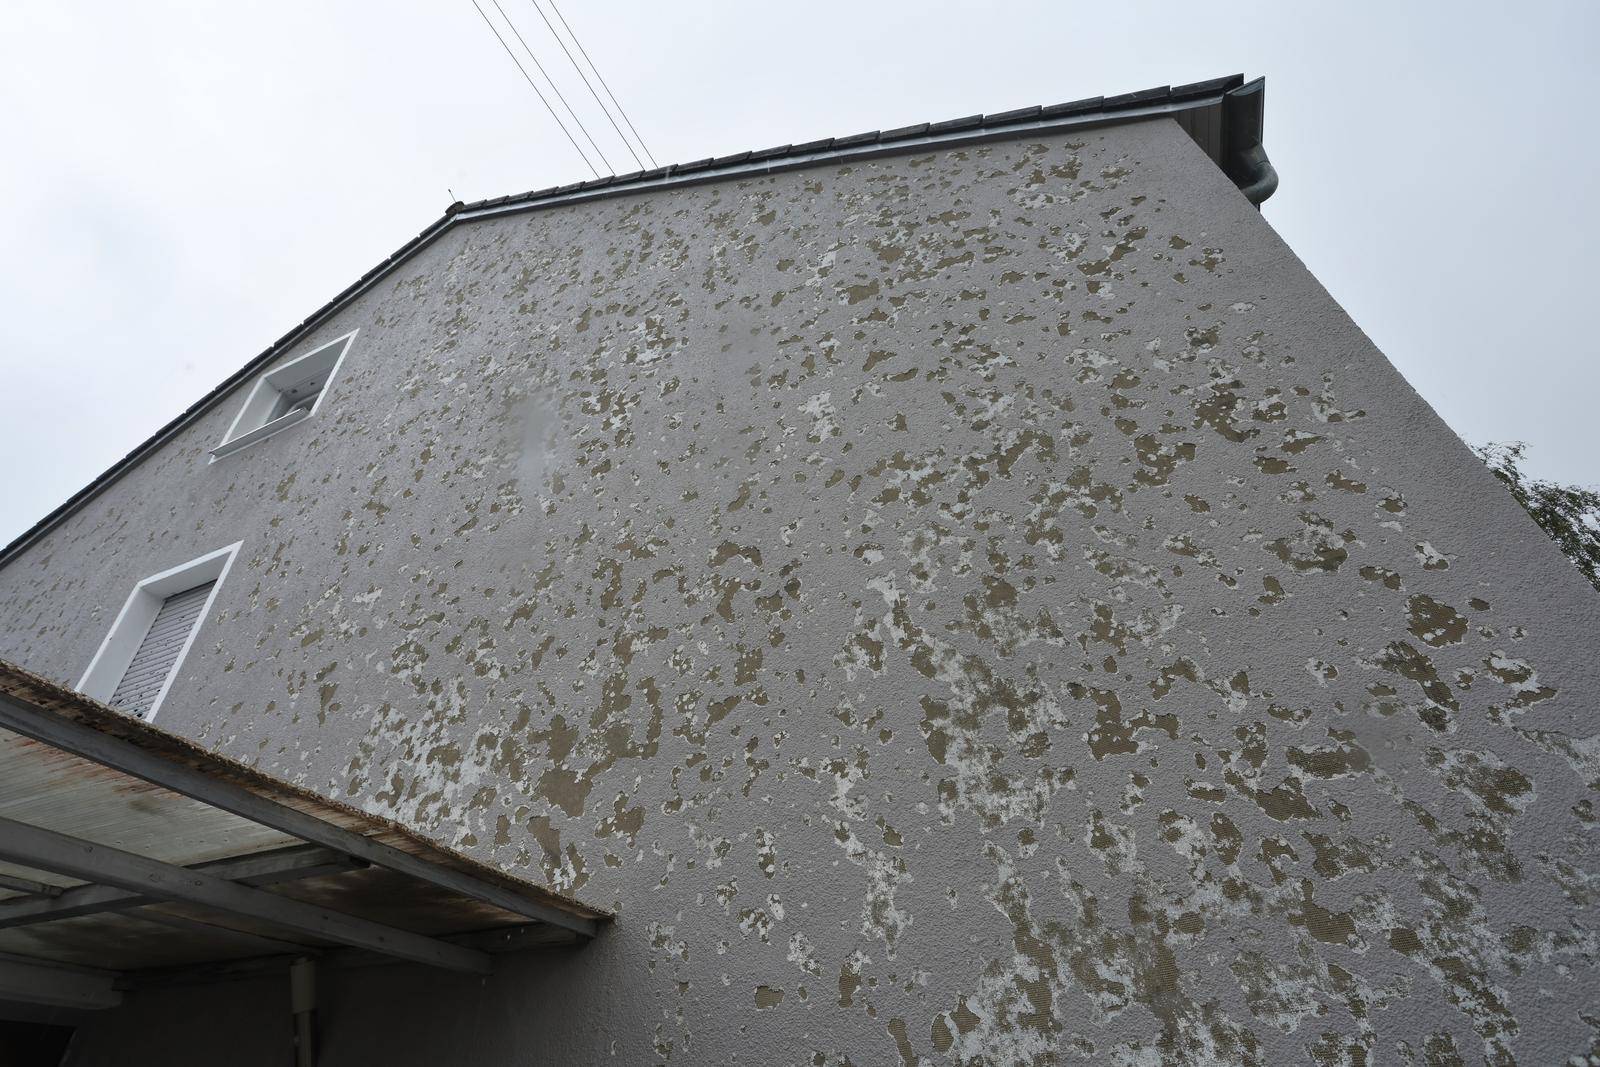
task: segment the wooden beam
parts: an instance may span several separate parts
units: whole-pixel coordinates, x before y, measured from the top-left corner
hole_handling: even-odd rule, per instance
[[[60,1007],[86,1009],[104,1009],[118,1006],[123,998],[113,987],[114,975],[72,968],[58,967],[13,956],[0,958],[0,999]]]
[[[598,929],[595,920],[528,898],[510,889],[434,863],[317,818],[180,763],[165,759],[130,743],[57,714],[35,707],[0,693],[0,728],[7,729],[229,812],[259,824],[518,914],[569,930],[590,939]]]
[[[0,873],[0,889],[8,889],[28,894],[32,896],[51,897],[58,896],[64,891],[63,887],[51,885],[36,880],[10,874]],[[0,904],[8,903],[13,897],[5,901],[0,901]]]
[[[184,931],[192,934],[196,932],[226,942],[230,951],[237,949],[260,955],[289,954],[316,956],[322,952],[319,948],[299,942],[273,938],[229,924],[239,922],[231,913],[222,919],[197,917],[177,914],[161,909],[172,906],[171,901],[160,905],[143,907],[123,913],[123,918]]]
[[[230,881],[257,887],[288,880],[311,878],[358,868],[367,865],[318,846],[301,845],[240,857],[228,858],[195,865],[188,868]],[[90,884],[22,897],[0,900],[0,929],[53,921],[102,912],[124,910],[151,903],[154,898],[111,886]]]
[[[261,920],[293,932],[448,969],[484,974],[491,972],[492,962],[488,954],[225,880],[194,869],[180,867],[0,817],[0,858],[38,869],[117,887],[157,899],[182,901]]]
[[[216,876],[258,887],[289,881],[308,879],[368,867],[367,863],[319,846],[311,845],[295,845],[279,849],[192,865],[192,869],[201,870]]]
[[[182,964],[126,971],[117,976],[116,987],[123,990],[212,983],[218,981],[249,978],[286,971],[295,956],[291,954],[275,954],[256,957],[195,964]],[[454,934],[438,935],[442,941],[495,954],[562,948],[581,944],[586,940],[573,933],[540,922]],[[320,965],[348,969],[397,964],[404,961],[356,948],[339,948],[317,956]]]
[[[455,945],[476,949],[496,955],[580,944],[585,940],[570,932],[540,922],[454,934],[440,935],[440,939]],[[356,948],[340,948],[325,954],[321,961],[331,966],[345,968],[389,965],[400,961]]]

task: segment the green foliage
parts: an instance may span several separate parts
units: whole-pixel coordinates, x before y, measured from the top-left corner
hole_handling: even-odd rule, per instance
[[[1600,491],[1590,488],[1563,485],[1533,478],[1519,468],[1527,447],[1524,442],[1489,443],[1474,449],[1498,478],[1506,484],[1512,494],[1590,582],[1600,589]]]

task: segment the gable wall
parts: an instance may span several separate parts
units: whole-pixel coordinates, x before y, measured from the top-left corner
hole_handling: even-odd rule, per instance
[[[288,355],[361,328],[318,419],[213,465],[205,462],[243,395],[215,409],[0,573],[0,656],[74,683],[135,580],[236,540],[246,544],[157,721],[262,768],[375,810],[618,913],[616,927],[583,952],[550,961],[582,1013],[508,995],[494,1057],[553,1041],[570,1061],[801,1062],[1037,1062],[1048,1050],[1182,1062],[1300,1061],[1308,1050],[1431,1048],[1545,1061],[1590,1047],[1575,972],[1593,981],[1595,929],[1573,902],[1592,893],[1596,599],[1581,580],[1174,122],[1158,121],[565,207],[455,228]]]

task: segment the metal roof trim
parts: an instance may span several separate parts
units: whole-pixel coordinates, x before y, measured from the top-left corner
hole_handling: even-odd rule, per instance
[[[866,135],[845,139],[826,139],[750,155],[744,162],[706,167],[701,162],[691,173],[678,166],[645,172],[626,184],[617,183],[603,190],[548,191],[467,208],[458,214],[459,221],[472,221],[615,196],[766,175],[829,164],[1060,132],[1165,116],[1224,102],[1228,91],[1219,87],[1216,91],[1175,101],[1151,96],[1154,91],[1125,96],[1142,98],[1113,109],[1087,107],[1100,99],[1061,105],[1065,112],[1042,107],[1033,119],[1016,119],[1003,112],[992,125],[986,116],[977,116],[885,132],[872,141]],[[1230,85],[1235,79],[1217,79]]]

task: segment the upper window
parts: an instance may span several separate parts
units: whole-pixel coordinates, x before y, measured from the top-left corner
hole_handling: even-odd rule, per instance
[[[154,717],[212,605],[241,543],[237,543],[147,578],[136,585],[79,684],[80,692],[147,720]]]
[[[353,331],[260,376],[223,440],[210,454],[213,460],[238,451],[315,415],[357,332]]]

